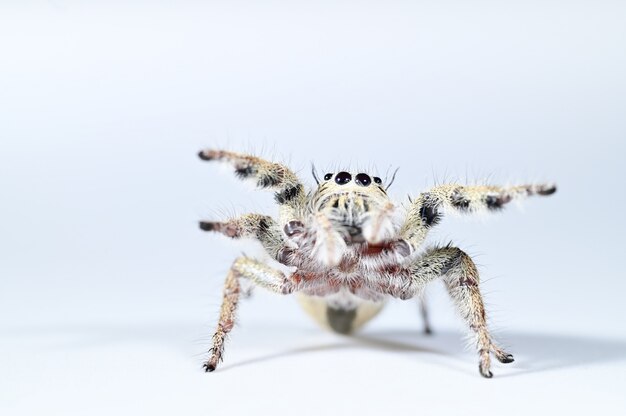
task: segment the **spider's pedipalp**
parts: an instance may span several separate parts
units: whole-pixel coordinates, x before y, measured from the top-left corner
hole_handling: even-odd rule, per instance
[[[311,254],[322,263],[325,267],[334,267],[340,263],[347,249],[347,245],[344,238],[333,225],[329,218],[322,212],[318,212],[313,219],[314,223],[315,241]]]
[[[393,238],[397,230],[394,223],[394,217],[396,213],[396,206],[390,201],[388,201],[380,208],[366,214],[362,226],[362,233],[364,238],[368,243],[376,245]]]

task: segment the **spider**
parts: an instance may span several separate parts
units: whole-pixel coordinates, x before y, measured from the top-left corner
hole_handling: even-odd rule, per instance
[[[479,373],[491,379],[491,355],[504,364],[514,362],[513,356],[494,342],[487,327],[485,309],[479,286],[479,276],[476,266],[470,256],[460,249],[451,245],[421,248],[429,230],[439,223],[445,212],[475,213],[482,211],[498,211],[511,201],[533,195],[552,195],[556,190],[556,186],[534,184],[509,187],[483,186],[440,185],[420,194],[404,207],[400,207],[389,198],[386,192],[390,184],[368,174],[343,171],[325,174],[320,180],[313,168],[317,189],[307,191],[299,179],[288,167],[250,155],[221,150],[202,150],[198,156],[205,161],[223,161],[233,166],[237,177],[254,181],[257,187],[271,190],[280,209],[279,218],[253,213],[221,222],[200,221],[201,230],[221,233],[233,239],[250,238],[258,240],[270,257],[293,270],[288,274],[262,261],[244,255],[236,259],[227,273],[218,323],[204,368],[208,372],[215,370],[223,355],[225,338],[234,326],[236,309],[242,293],[241,279],[247,279],[255,285],[279,294],[297,294],[301,305],[319,323],[339,333],[346,334],[353,332],[379,312],[387,298],[408,299],[418,297],[429,282],[441,278],[461,317],[473,336],[479,358]],[[422,314],[426,319],[426,309],[422,305]],[[431,331],[425,320],[425,332]]]

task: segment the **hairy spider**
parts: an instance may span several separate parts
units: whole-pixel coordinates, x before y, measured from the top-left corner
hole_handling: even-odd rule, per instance
[[[258,240],[270,256],[293,271],[289,275],[258,260],[243,256],[235,260],[226,277],[218,325],[213,336],[209,359],[204,365],[205,371],[213,371],[222,358],[225,338],[234,326],[236,309],[241,293],[240,279],[248,279],[255,284],[280,294],[296,293],[303,308],[321,324],[337,332],[347,334],[357,329],[379,312],[387,298],[409,299],[418,296],[426,284],[438,278],[442,279],[460,314],[475,337],[481,375],[490,379],[490,354],[503,363],[513,362],[513,356],[494,343],[486,325],[485,309],[479,287],[479,276],[473,260],[461,249],[452,246],[421,248],[429,230],[439,222],[445,211],[469,213],[499,210],[510,201],[532,195],[550,195],[556,191],[555,185],[525,185],[512,187],[441,185],[420,194],[401,210],[387,197],[387,188],[381,179],[364,173],[353,174],[345,171],[325,174],[321,182],[313,171],[318,188],[309,192],[288,167],[249,155],[220,150],[205,150],[198,154],[203,161],[225,161],[234,167],[237,177],[254,180],[258,187],[272,190],[280,207],[279,220],[260,214],[248,214],[222,222],[200,221],[201,230],[219,232],[231,238],[252,238]],[[422,304],[422,314],[426,319],[426,310]],[[426,321],[426,332],[430,331]]]

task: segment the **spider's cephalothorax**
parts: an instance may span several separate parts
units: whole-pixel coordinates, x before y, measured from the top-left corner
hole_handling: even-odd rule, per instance
[[[371,214],[383,212],[387,209],[390,215],[393,210],[393,205],[387,196],[380,177],[371,177],[365,173],[353,174],[344,171],[336,173],[327,173],[315,192],[311,196],[309,203],[309,211],[329,219],[335,229],[345,234],[343,236],[349,243],[364,242],[363,226],[368,224]]]
[[[337,172],[324,174],[316,190],[307,192],[295,174],[285,166],[248,155],[218,150],[204,150],[199,155],[202,160],[229,162],[239,177],[255,181],[258,187],[271,189],[280,208],[279,220],[260,214],[249,214],[222,222],[202,221],[199,226],[206,231],[216,231],[233,238],[249,237],[258,240],[273,259],[293,270],[289,275],[261,261],[243,256],[235,260],[226,278],[221,311],[209,358],[205,365],[206,371],[214,371],[222,357],[225,337],[233,326],[241,289],[239,280],[243,278],[272,291],[283,294],[295,293],[304,309],[321,324],[340,333],[349,333],[359,328],[379,311],[387,298],[409,299],[419,296],[426,284],[436,279],[442,279],[459,312],[474,335],[479,357],[479,370],[484,377],[491,377],[490,364],[491,353],[502,363],[513,362],[513,357],[494,343],[487,328],[477,269],[471,258],[458,248],[450,246],[421,248],[430,228],[438,223],[447,210],[467,213],[498,210],[511,201],[532,195],[549,195],[557,191],[554,185],[525,185],[512,187],[441,185],[420,194],[401,209],[388,198],[382,179],[363,172]],[[426,319],[426,310],[422,304],[422,315]],[[430,332],[429,325],[425,322],[426,332]]]

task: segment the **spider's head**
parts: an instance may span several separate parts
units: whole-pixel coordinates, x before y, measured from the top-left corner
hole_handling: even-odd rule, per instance
[[[364,173],[351,173],[343,171],[334,173],[328,173],[324,175],[312,199],[312,207],[314,211],[326,211],[331,218],[345,218],[342,222],[357,223],[359,218],[371,210],[379,208],[389,201],[385,187],[381,178]]]
[[[388,240],[397,232],[396,213],[395,206],[387,195],[386,191],[394,179],[385,185],[379,177],[360,172],[356,173],[350,173],[346,171],[335,172],[323,175],[323,181],[318,181],[318,187],[311,197],[309,207],[315,221],[320,225],[318,229],[321,234],[317,241],[324,241],[333,235],[323,224],[331,224],[336,236],[342,238],[342,242],[335,241],[331,246],[340,247],[344,244],[360,244],[366,242],[370,245],[379,245],[383,242]],[[332,264],[333,260],[325,263]],[[342,253],[341,249],[335,252]]]

